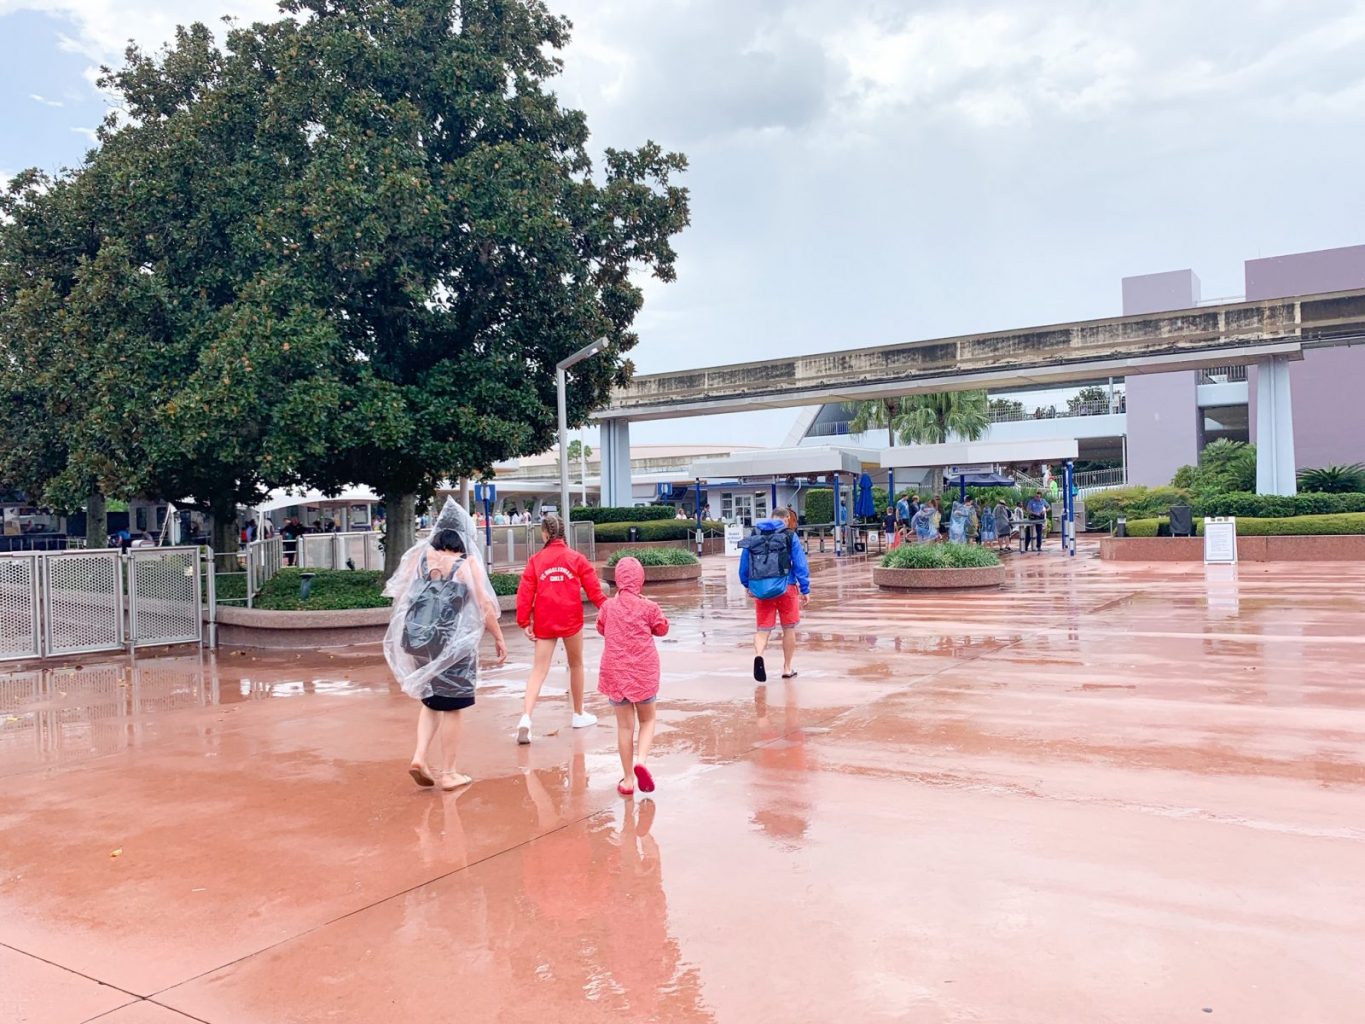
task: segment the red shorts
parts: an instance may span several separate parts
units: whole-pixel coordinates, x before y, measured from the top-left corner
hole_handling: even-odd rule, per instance
[[[780,616],[783,627],[794,627],[800,623],[800,592],[798,586],[791,584],[781,596],[768,599],[756,599],[757,629],[762,630],[771,630]]]

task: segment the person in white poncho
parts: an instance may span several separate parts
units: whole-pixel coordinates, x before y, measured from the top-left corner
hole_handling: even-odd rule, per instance
[[[494,636],[498,663],[504,662],[508,653],[499,623],[499,605],[479,552],[474,524],[466,511],[449,497],[434,525],[430,537],[413,545],[404,555],[399,568],[383,591],[395,601],[384,643],[385,658],[405,693],[421,701],[416,747],[408,773],[420,786],[434,786],[439,776],[441,789],[451,791],[473,780],[456,770],[462,711],[474,705],[480,643],[486,630]],[[439,734],[442,765],[434,771],[430,760],[431,748]]]

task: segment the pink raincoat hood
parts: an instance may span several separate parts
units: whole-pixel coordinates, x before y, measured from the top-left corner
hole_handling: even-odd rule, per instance
[[[642,564],[634,557],[621,558],[614,568],[614,581],[616,586],[620,591],[637,595],[641,593],[644,582],[644,572]]]

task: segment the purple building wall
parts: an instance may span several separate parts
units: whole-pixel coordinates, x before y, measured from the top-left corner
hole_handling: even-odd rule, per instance
[[[1299,467],[1308,468],[1365,461],[1365,404],[1360,393],[1360,382],[1365,380],[1365,346],[1311,350],[1302,361],[1291,364],[1290,372],[1294,429],[1295,459]],[[1266,299],[1365,288],[1365,245],[1361,245],[1245,261],[1244,268],[1247,300]],[[1256,442],[1256,406],[1257,374],[1254,365],[1249,370],[1251,440]]]
[[[1197,462],[1199,452],[1200,416],[1197,404],[1197,374],[1191,370],[1166,373],[1134,375],[1126,378],[1127,463],[1129,483],[1156,486],[1168,484],[1179,467]],[[1191,308],[1199,304],[1200,282],[1191,269],[1123,278],[1123,315],[1135,315]]]

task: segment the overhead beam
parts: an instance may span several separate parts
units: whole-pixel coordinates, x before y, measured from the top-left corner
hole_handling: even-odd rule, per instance
[[[648,420],[818,404],[941,391],[1065,384],[1094,378],[1253,363],[1273,355],[1299,358],[1302,348],[1351,343],[1365,338],[1365,290],[1295,298],[1232,303],[1174,312],[1102,319],[893,345],[639,376],[613,393],[609,406],[593,414],[596,419]]]

